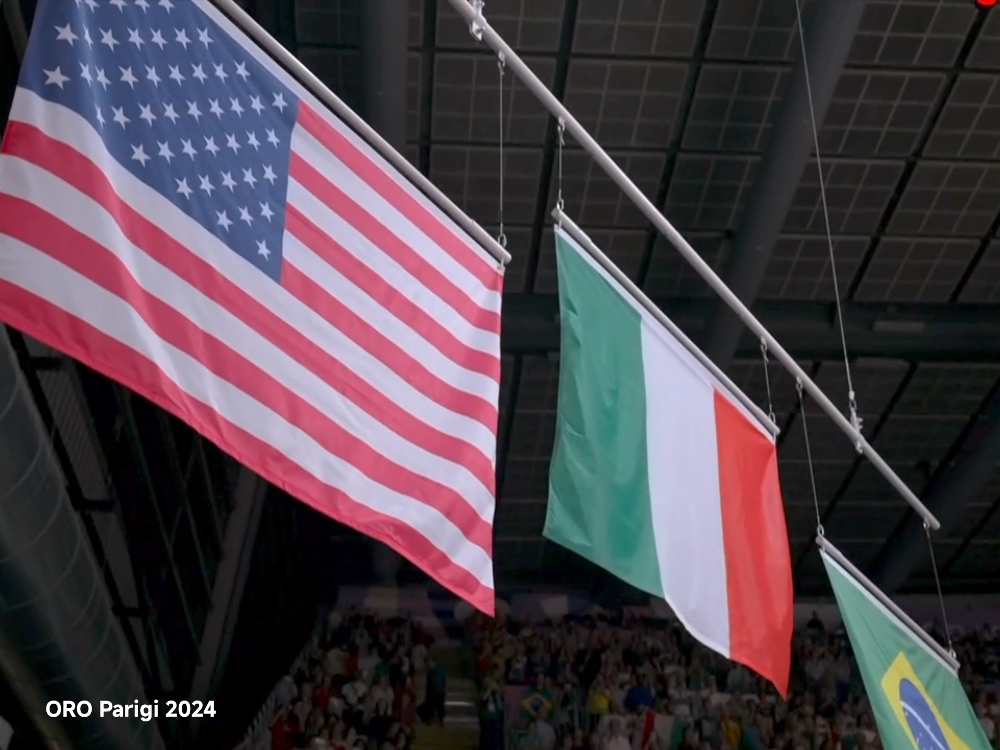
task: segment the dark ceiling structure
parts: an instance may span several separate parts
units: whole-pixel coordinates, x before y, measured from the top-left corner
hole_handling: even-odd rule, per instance
[[[1000,17],[963,0],[809,0],[803,3],[806,50],[853,382],[867,438],[942,520],[934,547],[945,593],[1000,593]],[[486,0],[486,17],[837,403],[847,410],[848,396],[794,0]],[[166,747],[220,747],[235,739],[313,624],[317,605],[340,583],[371,581],[373,568],[383,579],[424,580],[413,568],[380,557],[374,545],[269,487],[160,409],[12,329],[8,331],[26,391],[42,419],[34,434],[49,441],[90,558],[108,592],[108,606],[147,696],[213,699],[227,708],[212,722],[158,725]],[[501,97],[496,58],[474,40],[446,0],[245,0],[239,3],[454,201],[491,232],[498,231],[501,117],[504,136],[504,225],[513,259],[506,277],[495,556],[499,590],[541,585],[585,589],[598,596],[628,596],[614,580],[541,538],[555,420],[559,340],[554,247],[550,216],[560,186],[556,123],[509,74]],[[566,213],[763,407],[769,380],[779,426],[781,467],[798,593],[823,596],[826,581],[812,541],[817,523],[803,432],[809,431],[822,524],[829,538],[890,591],[930,593],[935,585],[923,530],[896,494],[811,403],[800,409],[793,381],[773,362],[766,375],[759,345],[723,310],[705,285],[576,145],[568,141],[561,159]],[[0,26],[0,112],[6,115],[17,72],[18,14],[29,26],[34,0],[2,0],[9,28]]]
[[[946,522],[934,545],[946,591],[996,591],[1000,585],[1000,474],[998,470],[996,333],[1000,168],[999,17],[962,0],[840,2],[815,0],[803,4],[806,49],[848,350],[860,414],[871,442]],[[486,4],[485,15],[646,193],[846,412],[848,397],[794,0],[707,0],[689,3],[571,0],[494,2]],[[550,215],[558,188],[556,124],[524,88],[515,83],[505,99],[506,232],[514,258],[507,277],[504,319],[505,362],[496,553],[500,583],[580,575],[580,561],[541,539],[558,380],[558,306]],[[798,405],[793,382],[772,363],[770,375],[781,433],[781,467],[799,593],[823,592],[822,570],[811,541],[817,527],[803,434],[804,417],[811,437],[822,522],[826,532],[852,559],[892,590],[933,591],[934,584],[924,532],[903,503],[816,408]],[[432,8],[411,6],[409,156],[454,200],[485,226],[497,226],[500,118],[495,59],[472,39],[446,2]],[[764,367],[758,343],[723,309],[704,284],[581,150],[568,143],[562,158],[566,210],[620,266],[762,406],[766,403]],[[583,574],[607,586],[601,575],[587,568]]]

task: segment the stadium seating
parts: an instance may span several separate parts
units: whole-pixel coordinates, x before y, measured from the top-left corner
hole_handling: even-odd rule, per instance
[[[481,750],[877,750],[881,743],[844,633],[828,630],[817,618],[795,634],[791,694],[785,702],[760,677],[698,645],[675,622],[653,619],[626,622],[619,616],[577,617],[527,625],[475,617],[469,622],[477,650],[477,669],[481,687]],[[990,740],[996,748],[1000,711],[1000,641],[996,627],[983,627],[957,636],[955,647],[963,666],[963,680]]]

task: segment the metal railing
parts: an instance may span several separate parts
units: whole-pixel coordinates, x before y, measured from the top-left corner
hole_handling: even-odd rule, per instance
[[[288,674],[295,675],[307,660],[308,654],[317,641],[318,635],[313,634],[309,639],[292,664],[287,674],[282,676],[277,682],[248,728],[241,741],[233,750],[270,750],[270,728],[278,702],[278,690],[282,682]],[[261,741],[267,738],[267,744],[261,745]]]

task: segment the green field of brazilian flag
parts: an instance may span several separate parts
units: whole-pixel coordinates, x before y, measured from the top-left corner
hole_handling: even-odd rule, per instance
[[[877,723],[885,750],[992,750],[955,671],[877,600],[830,556],[823,554],[823,559],[834,590]]]

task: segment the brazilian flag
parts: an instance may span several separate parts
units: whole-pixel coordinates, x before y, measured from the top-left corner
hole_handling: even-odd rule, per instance
[[[955,671],[829,555],[821,553],[863,678],[885,750],[990,750],[990,745]]]

